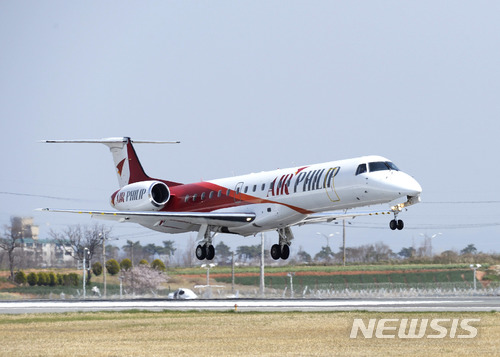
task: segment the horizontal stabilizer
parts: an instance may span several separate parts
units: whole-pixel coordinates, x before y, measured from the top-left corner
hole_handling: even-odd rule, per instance
[[[151,179],[145,172],[138,158],[132,143],[149,144],[173,144],[180,143],[180,141],[160,141],[138,140],[133,140],[128,137],[113,137],[115,138],[91,139],[63,140],[43,140],[42,143],[49,143],[64,144],[68,143],[85,144],[94,144],[96,143],[105,145],[109,148],[112,155],[120,188],[136,182],[151,180]],[[172,187],[179,184],[175,182],[161,180]]]
[[[39,142],[46,143],[98,143],[105,144],[122,143],[126,143],[128,138],[124,137],[119,137],[115,138],[91,139],[64,140],[42,140]],[[144,143],[151,144],[177,144],[181,141],[159,141],[137,140],[129,140],[133,143],[146,144]]]

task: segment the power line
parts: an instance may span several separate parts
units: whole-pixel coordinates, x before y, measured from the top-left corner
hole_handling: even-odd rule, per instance
[[[428,201],[422,201],[421,204],[500,204],[500,201],[496,201],[492,200],[488,201],[484,200],[486,201]]]
[[[89,201],[87,200],[61,197],[53,196],[41,195],[24,193],[12,192],[0,192],[0,194],[9,195],[19,196],[36,197],[51,199],[59,200],[72,201]]]
[[[406,225],[404,230],[410,230],[441,229],[472,229],[477,228],[496,227],[500,226],[500,222],[491,222],[489,223],[481,223],[459,224],[433,224],[411,225],[413,226]],[[377,226],[370,224],[363,225],[363,223],[358,222],[348,226],[349,229],[353,228],[358,229],[388,229],[388,226],[385,225],[381,226]],[[330,223],[325,225],[331,225]]]

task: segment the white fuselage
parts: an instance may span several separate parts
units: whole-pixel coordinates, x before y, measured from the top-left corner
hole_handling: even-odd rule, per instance
[[[357,174],[358,167],[363,164],[391,162],[387,159],[379,156],[366,156],[364,157],[251,174],[214,180],[172,188],[172,192],[181,191],[177,196],[189,202],[195,193],[200,200],[203,194],[204,199],[196,206],[196,211],[215,212],[238,212],[255,213],[256,219],[249,224],[231,229],[231,233],[247,235],[291,225],[301,221],[310,214],[329,211],[343,210],[378,204],[388,203],[402,197],[419,195],[421,191],[420,185],[410,176],[402,171],[389,169],[363,172]],[[222,191],[222,195],[225,200],[223,206],[218,205],[218,191]],[[190,209],[189,204],[178,209],[184,211]],[[164,227],[158,227],[158,230],[169,231]],[[176,227],[174,231],[178,232],[180,227]],[[226,204],[229,196],[230,204]]]

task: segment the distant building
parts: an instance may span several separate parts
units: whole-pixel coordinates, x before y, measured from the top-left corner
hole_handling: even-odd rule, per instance
[[[13,217],[11,230],[13,235],[20,235],[20,245],[16,253],[21,257],[20,266],[23,268],[44,268],[49,267],[53,268],[74,267],[77,263],[68,251],[72,251],[72,247],[64,247],[56,241],[50,240],[43,240],[39,239],[39,227],[35,225],[33,217]]]
[[[38,240],[39,234],[39,226],[34,225],[34,221],[33,217],[13,217],[11,221],[11,230],[13,236],[19,236],[23,239],[29,239]]]
[[[66,247],[66,249],[60,244],[52,240],[28,239],[23,239],[21,245],[21,254],[25,259],[28,262],[34,267],[43,268],[51,267],[56,268],[71,267],[75,266],[76,262],[74,258],[66,251],[73,249],[70,247]]]

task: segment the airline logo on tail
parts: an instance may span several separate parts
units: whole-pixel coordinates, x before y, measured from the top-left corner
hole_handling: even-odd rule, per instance
[[[118,163],[119,164],[115,167],[117,167],[117,171],[119,176],[122,176],[122,172],[124,164],[126,159],[123,159],[122,161]]]

